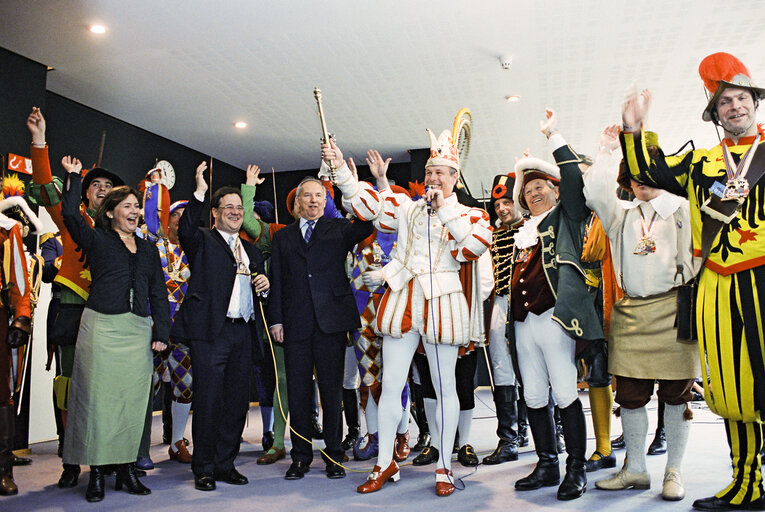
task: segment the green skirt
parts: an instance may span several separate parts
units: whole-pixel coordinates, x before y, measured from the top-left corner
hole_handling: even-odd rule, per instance
[[[76,347],[69,402],[63,457],[64,464],[97,465],[128,463],[136,460],[143,429],[147,403],[151,387],[152,362],[151,343],[151,319],[128,313],[114,315],[104,314],[85,308],[82,317]]]

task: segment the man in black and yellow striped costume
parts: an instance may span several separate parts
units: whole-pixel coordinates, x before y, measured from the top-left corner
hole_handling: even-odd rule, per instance
[[[763,326],[765,282],[765,179],[759,179],[765,169],[765,134],[757,129],[756,110],[765,90],[755,87],[746,68],[732,54],[716,53],[702,60],[699,71],[711,96],[702,116],[705,121],[712,121],[723,128],[725,137],[721,144],[709,150],[695,150],[676,156],[651,158],[647,153],[642,125],[650,98],[650,91],[629,95],[624,107],[621,141],[626,163],[635,181],[687,196],[689,200],[695,252],[705,258],[698,284],[696,320],[706,399],[711,410],[726,419],[726,431],[733,463],[733,481],[714,496],[694,501],[693,507],[700,510],[765,510],[760,456],[763,444],[762,414],[765,409],[765,350]]]

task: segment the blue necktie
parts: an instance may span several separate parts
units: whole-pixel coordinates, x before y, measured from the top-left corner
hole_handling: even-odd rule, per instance
[[[313,227],[315,223],[315,221],[313,220],[309,220],[305,223],[307,224],[305,233],[304,238],[306,242],[307,243],[308,243],[311,237],[313,231]]]

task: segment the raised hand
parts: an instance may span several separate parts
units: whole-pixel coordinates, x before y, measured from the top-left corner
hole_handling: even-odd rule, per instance
[[[522,158],[526,158],[531,156],[530,152],[530,148],[527,147],[523,152],[521,158],[518,157],[514,157],[514,160],[516,163]]]
[[[376,150],[368,150],[366,161],[369,166],[372,176],[376,178],[378,189],[382,190],[388,188],[387,171],[392,158],[383,159],[379,152]]]
[[[195,178],[196,182],[196,190],[194,194],[204,196],[208,189],[208,186],[204,178],[204,171],[207,170],[207,163],[203,161],[204,162],[200,163],[195,172],[196,172]]]
[[[246,185],[255,186],[262,184],[266,180],[259,177],[261,170],[257,165],[253,164],[247,166],[246,173]]]
[[[620,144],[618,136],[619,136],[620,130],[619,126],[615,123],[604,128],[600,136],[599,143],[601,150],[604,148],[611,152],[618,148]]]
[[[625,99],[622,116],[623,126],[624,131],[637,131],[641,126],[649,109],[652,95],[649,89],[645,89],[638,94],[637,90],[633,88],[628,93]]]
[[[549,108],[545,108],[545,114],[546,118],[540,122],[540,130],[548,139],[553,133],[557,131],[557,115],[555,111]]]
[[[330,139],[330,144],[322,144],[322,159],[329,165],[333,164],[336,169],[338,169],[342,166],[344,162],[343,155],[340,149],[337,145],[334,139]]]
[[[27,119],[27,126],[32,136],[32,143],[36,145],[45,145],[46,122],[39,108],[34,106],[31,113]]]
[[[76,158],[75,158],[68,155],[63,157],[61,163],[65,170],[69,173],[73,173],[80,174],[82,169],[82,165],[80,161]]]

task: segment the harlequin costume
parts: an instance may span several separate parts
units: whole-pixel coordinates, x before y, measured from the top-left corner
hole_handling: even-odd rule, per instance
[[[689,198],[694,251],[705,260],[699,276],[696,300],[696,324],[706,402],[712,411],[726,420],[726,432],[733,464],[733,481],[713,497],[695,501],[694,508],[709,510],[765,510],[760,453],[763,446],[762,413],[765,407],[765,344],[762,332],[762,308],[758,297],[765,284],[765,225],[761,222],[765,209],[763,179],[753,180],[752,175],[760,176],[762,171],[763,134],[760,129],[756,136],[742,137],[736,142],[726,137],[721,144],[710,149],[697,149],[675,156],[649,156],[644,133],[641,127],[633,132],[622,132],[621,140],[625,161],[633,178],[639,182],[664,189]],[[724,89],[731,87],[750,90],[756,103],[765,91],[755,86],[746,67],[732,55],[719,53],[705,57],[698,70],[711,97],[702,115],[704,121],[716,120],[716,101]],[[752,158],[746,177],[750,190],[739,199],[733,199],[734,212],[729,216],[719,207],[729,179],[726,169],[727,153],[732,157],[731,167],[735,169],[747,155]]]
[[[31,201],[45,207],[60,232],[63,249],[61,266],[54,280],[61,288],[61,304],[59,314],[53,325],[52,342],[61,347],[61,374],[54,379],[54,392],[65,426],[67,421],[68,398],[74,361],[75,344],[81,315],[90,291],[91,275],[82,252],[73,240],[64,224],[61,209],[62,182],[58,177],[54,178],[51,172],[47,146],[32,145],[30,150],[33,169],[32,182],[27,193]],[[105,178],[110,180],[114,186],[124,185],[124,181],[114,174],[104,169],[96,167],[88,171],[83,178],[81,214],[86,223],[93,228],[95,211],[88,208],[87,190],[91,182],[97,178]],[[80,470],[76,465],[65,464],[59,487],[75,487]]]
[[[171,408],[173,431],[168,452],[170,458],[185,463],[191,463],[191,456],[187,449],[183,434],[188,420],[193,394],[193,376],[190,349],[184,344],[171,338],[167,350],[154,354],[155,371],[153,375],[154,393],[158,390],[165,367],[169,371],[172,393],[172,403]],[[162,265],[170,307],[171,326],[183,301],[191,274],[186,256],[181,247],[165,237],[156,237],[155,242]],[[164,233],[168,234],[168,228],[152,202],[144,202],[144,214],[149,228],[148,219],[158,219]],[[177,210],[186,207],[188,201],[178,201],[164,208],[167,212],[167,220]],[[155,227],[156,235],[160,232]]]
[[[361,220],[372,220],[379,231],[397,234],[397,249],[390,263],[382,269],[388,287],[377,312],[377,328],[383,335],[384,373],[378,418],[379,436],[379,454],[377,463],[367,482],[357,489],[361,493],[377,491],[388,478],[398,479],[398,466],[392,458],[401,392],[406,381],[412,357],[421,340],[428,358],[434,387],[440,391],[438,401],[443,414],[437,416],[439,460],[436,472],[436,493],[445,497],[453,492],[450,455],[457,427],[459,408],[455,384],[455,365],[460,347],[469,345],[472,328],[484,321],[471,318],[459,275],[460,263],[477,260],[491,243],[491,229],[486,211],[460,205],[453,190],[433,217],[429,215],[426,202],[395,195],[388,188],[378,192],[368,183],[358,182],[345,164],[337,171],[337,185],[343,193],[343,206]],[[453,170],[452,175],[459,171],[459,156],[448,131],[444,131],[437,140],[430,130],[431,154],[426,166],[446,166]],[[328,167],[323,163],[321,173],[326,173]]]
[[[12,467],[14,434],[16,413],[12,395],[15,388],[12,369],[12,351],[28,343],[31,330],[32,307],[30,301],[30,288],[27,260],[24,253],[21,227],[16,221],[0,213],[0,240],[2,263],[2,287],[3,291],[0,295],[0,337],[3,341],[0,345],[0,496],[17,494],[18,490],[13,478]],[[29,215],[39,223],[34,215],[28,210]]]
[[[550,388],[559,408],[567,452],[566,475],[558,490],[558,500],[568,500],[580,497],[586,489],[585,461],[586,429],[582,405],[577,394],[576,346],[603,339],[602,325],[588,291],[582,260],[583,235],[590,212],[584,204],[581,173],[578,165],[583,161],[571,148],[558,142],[555,134],[549,141],[559,167],[529,156],[518,161],[515,168],[516,180],[514,189],[515,207],[525,214],[529,210],[522,192],[526,184],[538,178],[551,183],[559,182],[559,200],[549,211],[528,218],[516,234],[509,313],[513,318],[514,329],[508,329],[508,337],[516,348],[530,425],[539,461],[533,472],[515,483],[516,490],[530,490],[557,485],[560,480],[557,451],[556,433],[552,412],[548,405]]]

